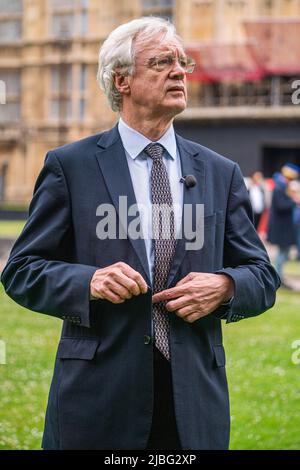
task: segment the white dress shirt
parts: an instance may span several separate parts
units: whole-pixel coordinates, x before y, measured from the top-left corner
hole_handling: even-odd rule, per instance
[[[138,206],[142,208],[140,215],[142,230],[145,243],[149,267],[149,271],[152,282],[153,274],[154,258],[152,234],[151,188],[150,187],[150,176],[152,165],[152,159],[143,151],[147,145],[153,142],[143,135],[130,127],[120,118],[118,128],[125,151],[136,199]],[[165,149],[163,159],[169,176],[171,192],[174,206],[174,214],[177,233],[180,233],[182,217],[183,195],[183,184],[179,181],[182,176],[180,156],[177,147],[173,125],[171,125],[162,137],[154,143],[160,143]]]

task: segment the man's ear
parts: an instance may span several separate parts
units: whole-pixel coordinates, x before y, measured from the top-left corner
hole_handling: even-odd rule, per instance
[[[115,86],[119,92],[119,93],[124,95],[128,95],[130,92],[129,75],[124,75],[119,72],[115,72],[114,77],[114,82]]]

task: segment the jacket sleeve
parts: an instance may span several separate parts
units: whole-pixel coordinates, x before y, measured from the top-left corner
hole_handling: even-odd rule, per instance
[[[1,275],[1,280],[8,295],[19,304],[32,310],[64,319],[68,319],[73,322],[88,327],[90,326],[90,280],[97,267],[72,262],[73,242],[72,219],[68,189],[62,168],[54,152],[49,152],[46,157],[44,166],[37,180],[29,210],[29,217],[21,234],[15,243],[10,254],[8,261]]]
[[[224,247],[224,269],[217,271],[228,275],[233,279],[234,285],[234,297],[228,304],[228,309],[226,313],[222,318],[226,318],[228,322],[237,321],[241,319],[258,315],[270,308],[274,305],[276,297],[276,291],[280,284],[280,279],[276,271],[271,264],[267,253],[256,231],[252,222],[252,212],[251,205],[241,172],[238,165],[235,166],[232,179],[227,208]]]

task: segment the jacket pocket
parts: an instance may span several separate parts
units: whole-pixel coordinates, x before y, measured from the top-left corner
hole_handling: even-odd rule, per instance
[[[205,215],[203,219],[204,223],[204,226],[207,226],[217,224],[224,223],[225,219],[224,218],[224,214],[223,210],[218,210],[209,215]]]
[[[203,221],[204,226],[208,226],[215,225],[216,221],[216,214],[214,211],[214,213],[207,215],[204,216]]]
[[[97,350],[100,344],[100,341],[96,339],[67,338],[62,338],[59,343],[57,355],[59,359],[75,359],[92,360],[95,356]]]
[[[225,352],[224,348],[222,344],[218,344],[220,345],[215,345],[213,346],[215,362],[215,366],[218,367],[224,367],[226,363]]]

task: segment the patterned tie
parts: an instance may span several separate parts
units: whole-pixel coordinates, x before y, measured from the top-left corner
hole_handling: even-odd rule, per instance
[[[146,154],[150,156],[153,162],[150,179],[151,185],[152,213],[152,223],[154,250],[153,294],[160,292],[166,288],[167,280],[176,245],[175,226],[172,197],[168,175],[163,159],[164,147],[159,144],[149,144],[145,149]],[[169,334],[169,320],[168,313],[165,307],[165,302],[159,302],[153,305],[153,316],[155,345],[165,357],[168,361],[170,359]]]

